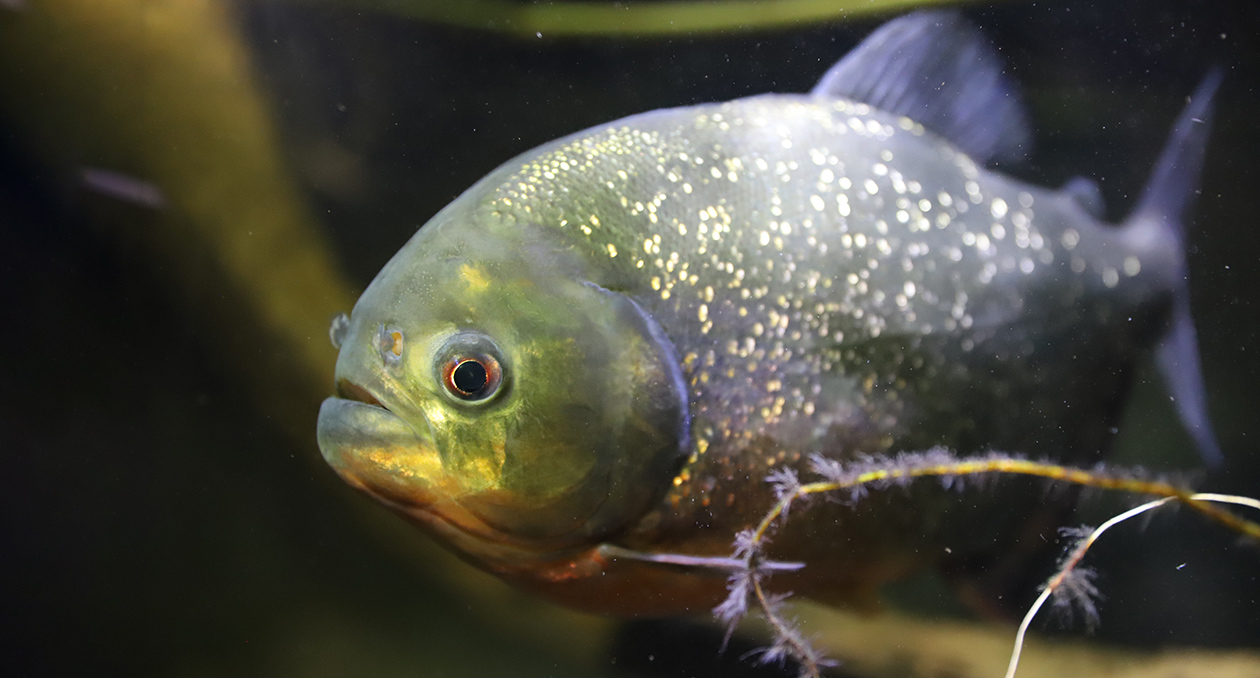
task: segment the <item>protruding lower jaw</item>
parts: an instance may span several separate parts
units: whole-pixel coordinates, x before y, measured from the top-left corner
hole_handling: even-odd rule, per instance
[[[497,531],[460,504],[460,489],[446,479],[439,456],[426,431],[420,433],[401,417],[382,406],[366,390],[342,384],[338,392],[363,400],[334,397],[327,398],[321,406],[317,429],[318,444],[326,461],[350,485],[432,531],[456,550],[494,570],[518,569],[538,560],[552,560],[556,555],[545,550],[539,552]]]
[[[330,396],[322,403],[318,420],[317,435],[318,444],[325,459],[341,477],[353,486],[397,507],[423,508],[434,502],[435,480],[442,478],[441,462],[432,442],[419,434],[409,423],[383,407],[371,403]]]

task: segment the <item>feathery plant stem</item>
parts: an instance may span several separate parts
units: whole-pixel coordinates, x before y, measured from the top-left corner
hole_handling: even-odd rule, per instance
[[[1077,542],[1060,566],[1043,587],[1041,593],[1029,609],[1018,628],[1012,653],[1005,678],[1014,678],[1018,665],[1027,631],[1032,621],[1046,601],[1060,590],[1073,574],[1086,553],[1102,534],[1112,527],[1131,518],[1176,500],[1187,500],[1198,503],[1203,502],[1225,503],[1245,506],[1260,510],[1260,500],[1248,497],[1210,493],[1194,493],[1184,498],[1169,496],[1148,502],[1110,518]],[[1250,523],[1242,519],[1242,523]]]
[[[1044,462],[995,455],[968,458],[917,465],[911,455],[904,455],[910,463],[895,463],[883,468],[876,468],[841,479],[820,481],[800,485],[796,492],[781,498],[759,524],[753,535],[756,541],[760,541],[772,525],[793,501],[812,495],[842,490],[876,483],[910,478],[960,476],[997,473],[1039,477],[1075,485],[1155,496],[1177,501],[1213,520],[1254,539],[1260,539],[1260,524],[1238,517],[1203,500],[1195,499],[1193,493],[1169,482],[1144,479],[1097,470],[1093,471]],[[816,460],[815,467],[827,460]]]
[[[778,500],[755,528],[739,533],[734,559],[744,562],[743,571],[731,577],[730,596],[714,610],[718,617],[728,623],[728,636],[753,602],[774,631],[776,642],[766,657],[792,656],[801,666],[801,676],[820,677],[821,667],[829,664],[778,611],[782,599],[767,594],[761,580],[770,573],[763,563],[763,548],[775,523],[782,524],[794,501],[815,495],[849,490],[857,500],[868,486],[888,486],[926,477],[940,477],[948,487],[956,477],[998,474],[1031,476],[1074,485],[1153,496],[1159,498],[1116,516],[1079,538],[1048,581],[1019,628],[1006,678],[1013,678],[1028,625],[1046,600],[1056,595],[1086,605],[1088,614],[1093,611],[1091,596],[1097,593],[1091,581],[1092,571],[1077,567],[1087,550],[1104,531],[1125,520],[1173,501],[1182,504],[1238,533],[1260,541],[1260,523],[1240,517],[1216,504],[1231,504],[1260,509],[1260,500],[1239,496],[1193,492],[1166,480],[1143,478],[1135,472],[1102,467],[1087,470],[1044,461],[1033,461],[996,453],[958,459],[942,448],[920,453],[906,453],[887,459],[862,459],[847,465],[816,454],[811,460],[811,470],[824,479],[801,484],[792,471],[776,472],[767,479],[775,488]]]
[[[785,653],[795,658],[800,664],[800,675],[804,677],[816,677],[820,675],[822,665],[816,652],[800,634],[798,630],[780,615],[775,612],[777,604],[771,601],[766,593],[759,577],[752,580],[752,589],[759,607],[766,614],[765,618],[774,630],[775,636]]]

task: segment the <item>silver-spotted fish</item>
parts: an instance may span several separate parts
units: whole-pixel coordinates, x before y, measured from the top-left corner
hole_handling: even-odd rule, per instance
[[[1100,223],[1095,191],[1080,181],[1055,191],[1028,185],[983,167],[1022,156],[1029,137],[1020,106],[989,43],[955,14],[927,12],[892,20],[848,55],[808,95],[769,95],[635,115],[545,145],[504,164],[440,212],[389,262],[335,331],[337,394],[321,407],[317,436],[325,458],[346,481],[418,523],[482,568],[579,608],[622,613],[666,613],[712,605],[725,592],[722,574],[650,561],[661,554],[707,557],[728,554],[733,535],[763,515],[774,498],[764,479],[774,468],[802,468],[814,452],[845,459],[945,446],[960,453],[997,449],[1078,463],[1098,460],[1138,359],[1155,352],[1188,428],[1211,459],[1218,454],[1207,420],[1186,288],[1180,216],[1196,185],[1216,78],[1207,79],[1180,120],[1139,206],[1119,227]],[[994,573],[1028,530],[1057,527],[1058,511],[1039,511],[1040,496],[1011,481],[1017,491],[950,494],[934,484],[855,505],[815,504],[774,539],[769,556],[810,564],[781,585],[824,599],[861,603],[883,583],[932,566],[961,580]]]

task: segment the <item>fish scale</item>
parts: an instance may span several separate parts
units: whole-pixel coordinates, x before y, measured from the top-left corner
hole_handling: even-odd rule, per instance
[[[993,450],[1092,464],[1105,450],[1138,362],[1154,351],[1189,429],[1210,461],[1217,452],[1207,421],[1186,289],[1181,212],[1194,189],[1216,80],[1209,76],[1182,116],[1144,198],[1127,221],[1114,227],[1097,220],[1096,193],[1078,179],[1060,191],[1031,186],[984,165],[1019,157],[1030,134],[992,48],[954,13],[923,12],[889,22],[837,64],[809,95],[772,95],[640,114],[554,141],[503,164],[431,219],[385,266],[346,319],[336,322],[338,395],[322,405],[317,436],[326,461],[348,482],[430,531],[472,563],[560,602],[596,612],[670,614],[715,604],[725,591],[725,571],[693,564],[729,554],[734,534],[758,522],[777,497],[765,479],[777,469],[807,473],[810,455],[896,465],[896,452],[946,448],[960,454]],[[928,482],[852,504],[817,502],[778,531],[767,553],[771,558],[808,563],[802,571],[775,574],[781,585],[829,602],[868,605],[882,585],[930,568],[981,595],[1003,596],[1018,582],[1062,522],[1071,497],[1046,500],[1030,480],[1005,480],[1000,487],[966,493]]]
[[[1149,307],[1167,303],[1154,293],[1168,283],[1141,277],[1141,257],[1118,247],[1113,229],[1070,225],[1083,211],[1074,201],[985,172],[943,140],[906,117],[892,116],[845,99],[765,96],[717,105],[650,113],[542,150],[505,182],[490,205],[502,218],[554,225],[557,239],[593,258],[606,257],[603,284],[630,295],[661,322],[681,354],[696,411],[692,456],[671,496],[710,503],[715,471],[726,484],[790,458],[852,446],[826,433],[835,426],[877,435],[882,450],[897,449],[906,387],[894,370],[868,369],[856,357],[881,335],[893,349],[881,366],[911,362],[917,380],[932,382],[946,361],[976,351],[1002,352],[1003,359],[1029,360],[1036,347],[994,328],[1015,329],[1025,303],[1078,317],[1109,312],[1116,299],[1102,294],[1124,281],[1128,296]],[[712,449],[723,457],[740,456],[740,443],[756,436],[777,444],[717,470],[698,461]],[[943,333],[949,346],[934,347],[917,339]],[[555,198],[567,192],[588,196],[576,206]],[[1044,283],[1047,268],[1057,266],[1052,287]]]

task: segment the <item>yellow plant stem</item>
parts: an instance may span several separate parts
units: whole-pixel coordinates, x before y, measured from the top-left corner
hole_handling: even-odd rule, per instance
[[[1231,529],[1255,539],[1260,539],[1260,524],[1237,516],[1230,512],[1195,498],[1192,492],[1167,482],[1114,475],[1044,462],[1010,458],[971,458],[955,462],[916,467],[877,469],[858,475],[844,483],[823,481],[805,484],[776,504],[759,524],[754,534],[754,542],[760,542],[770,527],[794,500],[811,495],[842,490],[878,482],[909,478],[976,475],[997,473],[1040,477],[1075,485],[1149,495],[1174,500]]]
[[[874,483],[884,483],[923,477],[946,477],[1006,474],[1040,477],[1075,485],[1155,496],[1157,499],[1113,517],[1084,539],[1048,581],[1040,596],[1029,611],[1020,627],[1006,677],[1011,678],[1017,666],[1027,627],[1041,606],[1067,578],[1092,543],[1108,528],[1133,516],[1173,501],[1183,504],[1230,529],[1255,539],[1260,539],[1260,524],[1237,516],[1227,510],[1214,506],[1212,502],[1242,505],[1260,509],[1260,499],[1207,493],[1194,493],[1165,481],[1142,479],[1105,470],[1091,471],[1052,463],[997,456],[986,456],[915,465],[913,461],[890,459],[887,466],[857,473],[841,481],[827,480],[804,484],[786,490],[752,533],[745,565],[750,572],[765,570],[760,547],[772,525],[783,516],[794,501],[808,496],[851,489]],[[799,635],[792,624],[776,613],[758,575],[750,578],[752,593],[762,614],[773,629],[779,641],[802,664],[802,675],[817,677],[821,675],[818,656]]]

